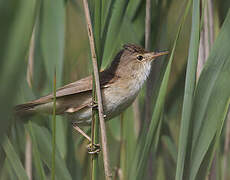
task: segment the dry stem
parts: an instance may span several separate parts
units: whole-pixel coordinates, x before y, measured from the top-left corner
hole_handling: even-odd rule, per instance
[[[29,55],[27,69],[27,82],[30,88],[32,88],[33,72],[34,74],[33,67],[34,61],[34,57],[35,41],[35,24],[34,27],[32,35],[30,44]]]
[[[100,88],[99,73],[97,63],[97,59],[95,49],[94,39],[93,35],[92,26],[91,22],[89,9],[87,0],[83,0],[84,10],[86,19],[88,36],[89,38],[91,52],[92,58],[93,68],[95,80],[96,87],[96,91],[98,102],[98,106],[99,116],[101,135],[102,147],[104,166],[105,172],[105,176],[107,180],[109,180],[111,179],[111,175],[109,163],[108,152],[107,144],[106,129],[105,125],[103,109],[102,100],[101,90]]]
[[[30,134],[26,132],[26,145],[24,146],[26,146],[25,150],[26,148],[25,153],[25,166],[26,172],[28,176],[29,180],[32,180],[32,143],[31,139],[29,135]]]
[[[207,6],[206,7],[203,1],[202,6],[204,6],[203,11],[204,9],[204,25],[202,30],[200,34],[199,54],[198,58],[197,71],[197,77],[198,79],[203,69],[203,67],[208,58],[210,51],[211,47],[213,44],[214,39],[213,22],[213,17],[212,0],[208,0],[207,2]],[[216,177],[216,152],[215,154],[212,163],[209,176],[205,179],[215,179]]]
[[[146,10],[145,25],[145,49],[148,50],[150,49],[150,40],[151,24],[151,0],[146,0]]]
[[[145,49],[149,51],[150,49],[150,42],[151,24],[151,0],[146,0],[146,6],[145,23]],[[146,87],[146,91],[145,104],[146,102],[145,109],[145,123],[149,123],[151,118],[151,96],[153,80],[152,77],[154,76],[149,76],[151,77],[147,80]]]
[[[34,55],[35,40],[34,36],[35,32],[35,24],[34,26],[31,39],[29,51],[29,55],[27,69],[27,82],[30,88],[32,88],[33,71]],[[32,142],[29,133],[26,133],[26,143],[25,162],[25,166],[26,172],[28,176],[29,180],[32,180]]]
[[[145,25],[145,49],[149,51],[150,49],[150,42],[151,24],[151,0],[146,0],[146,8]],[[152,81],[148,80],[147,82],[146,99],[146,104],[145,109],[146,107],[145,113],[145,117],[146,123],[150,124],[151,112],[151,92],[152,88],[148,88],[152,85]],[[149,169],[149,177],[152,177],[153,175],[153,171],[152,173],[153,166],[152,162],[153,158],[151,153],[150,156],[150,160],[148,161]]]

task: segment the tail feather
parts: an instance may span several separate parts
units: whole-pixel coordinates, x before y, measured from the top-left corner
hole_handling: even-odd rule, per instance
[[[15,115],[20,116],[20,117],[33,115],[35,111],[35,107],[39,105],[40,104],[34,103],[26,103],[24,104],[16,105],[14,109]]]

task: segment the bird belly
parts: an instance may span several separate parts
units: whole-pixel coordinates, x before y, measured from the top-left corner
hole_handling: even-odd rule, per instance
[[[131,105],[132,103],[135,99],[138,93],[140,88],[140,84],[135,84],[135,82],[131,82],[128,84],[126,83],[121,86],[118,84],[113,84],[115,85],[109,87],[102,90],[103,109],[104,111],[105,119],[108,120],[118,115]],[[82,109],[76,112],[69,114],[70,113],[67,114],[68,118],[80,125],[90,125],[91,121],[92,108],[89,106],[87,106]]]
[[[137,94],[134,94],[132,95],[128,93],[121,91],[123,90],[117,89],[109,89],[105,91],[105,95],[103,99],[104,108],[104,112],[106,116],[107,119],[110,119],[118,115],[123,112],[126,108],[130,106],[136,97]]]
[[[106,115],[108,119],[112,118],[118,115],[131,105],[137,96],[140,89],[140,85],[135,82],[137,81],[129,81],[129,83],[128,84],[127,81],[125,83],[121,82],[119,82],[108,88],[103,91],[104,98],[103,99],[104,109],[105,115]]]

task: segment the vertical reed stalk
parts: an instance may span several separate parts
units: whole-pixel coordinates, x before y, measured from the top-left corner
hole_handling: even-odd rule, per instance
[[[102,144],[103,160],[104,164],[105,176],[106,180],[110,180],[111,178],[111,174],[109,162],[108,153],[107,143],[106,130],[104,118],[103,108],[101,92],[100,86],[99,75],[98,67],[97,62],[97,58],[95,48],[94,39],[91,21],[89,9],[87,0],[83,0],[84,9],[87,25],[87,29],[90,45],[91,52],[92,58],[93,68],[95,81],[96,87],[96,91],[98,103],[98,109],[100,125],[101,137]]]
[[[151,0],[146,0],[146,9],[145,24],[145,48],[146,50],[150,50],[150,41],[151,25]]]
[[[53,91],[53,109],[52,124],[52,149],[53,147],[52,152],[52,170],[51,168],[52,174],[52,178],[50,179],[55,180],[55,162],[56,146],[56,68],[55,70],[54,76]]]
[[[145,24],[145,48],[146,50],[150,50],[150,43],[151,27],[151,0],[146,0],[146,7]],[[153,81],[147,80],[146,85],[146,92],[145,103],[146,101],[145,110],[145,122],[148,124],[151,118],[151,94],[152,88],[150,88]]]
[[[151,0],[146,0],[146,8],[145,25],[145,48],[146,50],[150,50],[150,42],[151,24]],[[145,109],[146,107],[145,113],[145,117],[146,123],[150,124],[151,112],[151,95],[150,91],[152,91],[152,89],[150,87],[150,83],[152,83],[151,81],[147,81],[146,99],[146,104]],[[153,155],[151,152],[150,157],[148,162],[149,168],[149,176],[152,177],[153,175],[153,171],[152,173],[153,167]]]
[[[32,142],[30,136],[28,132],[26,132],[26,143],[25,158],[25,169],[28,176],[29,180],[32,180]]]
[[[29,54],[27,69],[27,82],[30,88],[32,89],[33,71],[34,73],[33,66],[34,62],[34,58],[35,40],[35,26],[37,25],[34,25],[34,26],[30,43]],[[25,161],[25,167],[29,180],[32,180],[32,142],[30,136],[28,132],[26,132],[26,144]]]
[[[97,59],[98,64],[98,68],[100,68],[101,62],[101,20],[101,0],[97,0],[96,2],[95,0],[95,11],[94,20],[95,34],[96,54],[99,59]],[[92,144],[91,144],[93,147],[93,144],[99,144],[99,115],[97,110],[96,109],[92,109],[92,117],[91,134]],[[99,171],[98,158],[98,154],[94,154],[96,155],[91,156],[92,170],[92,175],[91,179],[93,180],[97,180],[99,177]],[[92,93],[93,101],[96,102],[97,102],[96,89],[95,78],[93,78],[93,89]]]
[[[99,126],[98,112],[94,110],[93,109],[92,115],[93,119],[92,117],[91,133],[92,144],[91,144],[93,147],[93,144],[99,144],[99,128],[98,124]],[[98,158],[98,154],[95,154],[91,156],[92,168],[92,172],[91,179],[93,180],[97,180],[99,176]]]
[[[98,111],[94,109],[92,109],[92,116],[91,133],[91,138],[92,140],[91,145],[93,148],[93,144],[99,144],[99,126]],[[91,156],[92,169],[91,178],[93,180],[97,180],[99,177],[99,173],[98,158],[98,154],[95,154]],[[97,98],[96,98],[95,81],[93,83],[93,92],[92,96],[94,101],[96,102]]]

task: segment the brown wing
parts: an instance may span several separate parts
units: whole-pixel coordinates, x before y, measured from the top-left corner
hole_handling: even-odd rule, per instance
[[[72,83],[66,85],[60,88],[56,91],[56,98],[62,97],[65,96],[79,93],[89,91],[93,90],[92,89],[92,76],[87,76],[89,77],[84,78]],[[43,103],[53,98],[53,94],[49,94],[49,95],[42,97],[32,102],[36,103],[40,103],[39,102]]]
[[[74,112],[79,110],[83,108],[81,104],[77,104],[77,101],[73,101],[73,98],[82,98],[78,96],[77,95],[84,92],[88,92],[89,94],[92,89],[92,76],[90,76],[85,78],[69,84],[65,86],[62,87],[56,91],[56,95],[57,101],[58,103],[63,105],[59,107],[61,108],[57,108],[58,113],[60,114],[67,110],[67,112],[74,111]],[[52,104],[48,104],[52,101],[53,95],[54,94],[50,94],[48,95],[40,98],[26,103],[15,106],[15,113],[22,116],[24,115],[28,115],[32,114],[36,112],[36,107],[40,107],[40,109],[43,108],[43,111],[47,111],[52,110]],[[118,80],[119,77],[107,70],[100,72],[100,82],[101,88],[106,88],[110,87],[113,82],[114,84],[114,81]],[[48,103],[47,106],[38,106]],[[88,104],[84,104],[83,106],[88,106]],[[74,95],[72,96],[69,95]]]
[[[72,83],[66,85],[60,88],[56,91],[56,98],[59,98],[65,96],[76,94],[92,90],[92,76],[87,76],[89,77],[84,78]],[[100,73],[100,84],[101,88],[106,88],[110,86],[118,77],[117,78],[114,74],[110,73],[106,70],[101,72]],[[49,102],[53,97],[53,94],[48,94],[50,95],[45,96],[33,101],[31,101],[31,103],[35,103],[37,104]]]

